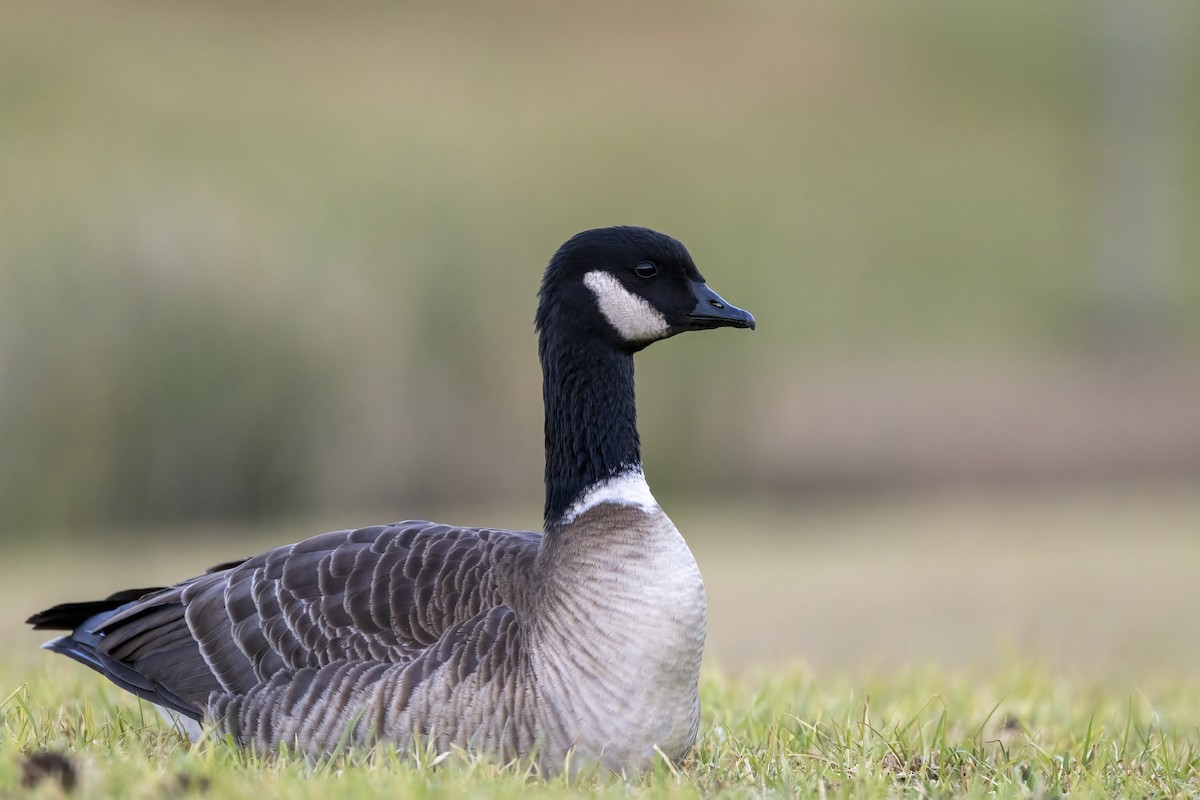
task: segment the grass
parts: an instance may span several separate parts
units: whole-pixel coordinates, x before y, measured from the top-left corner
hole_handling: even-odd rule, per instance
[[[1200,797],[1200,681],[1193,679],[1129,688],[1090,682],[1068,682],[1030,664],[1011,664],[985,675],[930,669],[866,676],[849,672],[816,673],[798,666],[736,678],[708,669],[702,679],[704,718],[695,754],[679,769],[662,762],[647,775],[623,777],[603,773],[542,779],[526,764],[497,764],[458,753],[351,752],[316,764],[292,755],[262,758],[239,752],[222,741],[185,742],[144,703],[136,703],[66,662],[45,662],[29,673],[8,661],[0,670],[7,692],[0,713],[0,795],[20,796],[22,761],[30,753],[49,749],[67,755],[78,771],[77,797],[212,796],[234,798],[306,797],[625,797],[648,798],[736,797],[1053,797],[1066,796]],[[45,781],[27,796],[60,796],[52,781]]]
[[[4,550],[0,606],[12,610],[0,623],[0,796],[59,797],[53,785],[21,790],[23,759],[42,750],[66,753],[79,772],[74,797],[113,797],[428,797],[1051,797],[1064,796],[1200,797],[1200,682],[1195,580],[1200,500],[1187,490],[1072,496],[914,499],[786,508],[682,508],[675,518],[691,542],[706,577],[710,606],[710,657],[702,676],[703,722],[693,757],[678,771],[665,763],[643,776],[583,775],[572,781],[534,777],[526,764],[498,765],[456,753],[351,753],[318,765],[290,756],[261,760],[211,740],[193,746],[180,739],[151,710],[78,665],[34,649],[42,634],[21,630],[18,619],[50,602],[190,575],[211,563],[329,527],[329,521],[233,530],[189,530],[157,541],[106,534],[65,542],[48,535],[38,544]],[[520,515],[495,510],[466,515],[513,525],[528,523]],[[738,524],[746,532],[734,540],[727,531]]]

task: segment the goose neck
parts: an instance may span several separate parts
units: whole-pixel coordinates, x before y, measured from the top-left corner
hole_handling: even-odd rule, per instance
[[[641,468],[640,443],[636,427],[633,355],[591,341],[567,342],[544,339],[541,344],[545,414],[545,477],[546,489],[545,520],[548,533],[560,526],[571,504],[592,486]]]

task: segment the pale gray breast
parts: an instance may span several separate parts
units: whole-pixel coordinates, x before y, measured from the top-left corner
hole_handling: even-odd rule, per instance
[[[706,601],[701,575],[691,552],[673,524],[660,509],[604,503],[584,512],[572,525],[549,538],[538,559],[539,581],[531,660],[548,709],[555,712],[561,746],[569,743],[609,763],[633,766],[653,760],[655,746],[675,758],[683,757],[693,744],[699,720],[698,677],[706,630]]]

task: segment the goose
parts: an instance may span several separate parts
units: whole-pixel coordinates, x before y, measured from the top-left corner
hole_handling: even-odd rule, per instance
[[[213,733],[257,752],[296,751],[320,759],[349,746],[393,745],[400,751],[429,746],[509,759],[528,757],[547,774],[592,763],[620,772],[648,767],[658,752],[678,763],[691,751],[699,726],[699,670],[706,632],[706,597],[698,565],[680,533],[652,496],[643,473],[635,415],[633,355],[653,342],[687,331],[755,327],[754,317],[710,290],[682,243],[652,229],[624,226],[583,231],[558,248],[544,272],[535,321],[544,380],[545,484],[544,532],[458,527],[415,520],[326,533],[243,560],[226,562],[172,586],[119,591],[103,600],[60,604],[28,618],[33,628],[71,631],[42,646],[87,665],[178,721],[194,739]]]

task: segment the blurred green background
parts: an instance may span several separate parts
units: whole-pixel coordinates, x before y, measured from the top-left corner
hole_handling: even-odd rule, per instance
[[[746,512],[711,537],[745,537],[738,520],[765,519],[771,532],[830,541],[865,525],[883,536],[897,516],[885,510],[848,525],[791,511],[1011,492],[1099,496],[1082,518],[1111,519],[1112,498],[1137,491],[1136,509],[1170,509],[1167,537],[1200,530],[1200,224],[1200,15],[1190,3],[1045,2],[959,3],[872,2],[754,3],[3,3],[0,7],[0,537],[12,551],[38,539],[93,541],[127,530],[146,538],[299,519],[351,524],[442,513],[454,522],[538,524],[541,504],[541,398],[532,320],[540,271],[558,243],[580,229],[617,223],[653,226],[684,240],[715,289],[759,318],[758,332],[683,337],[639,356],[639,409],[648,474],[668,509],[731,506]],[[1159,517],[1114,516],[1130,523],[1105,541],[1155,535]],[[931,525],[904,511],[901,531],[954,530],[940,509]],[[1088,529],[1065,526],[1074,541],[1088,542]],[[311,521],[282,540],[320,531]]]

